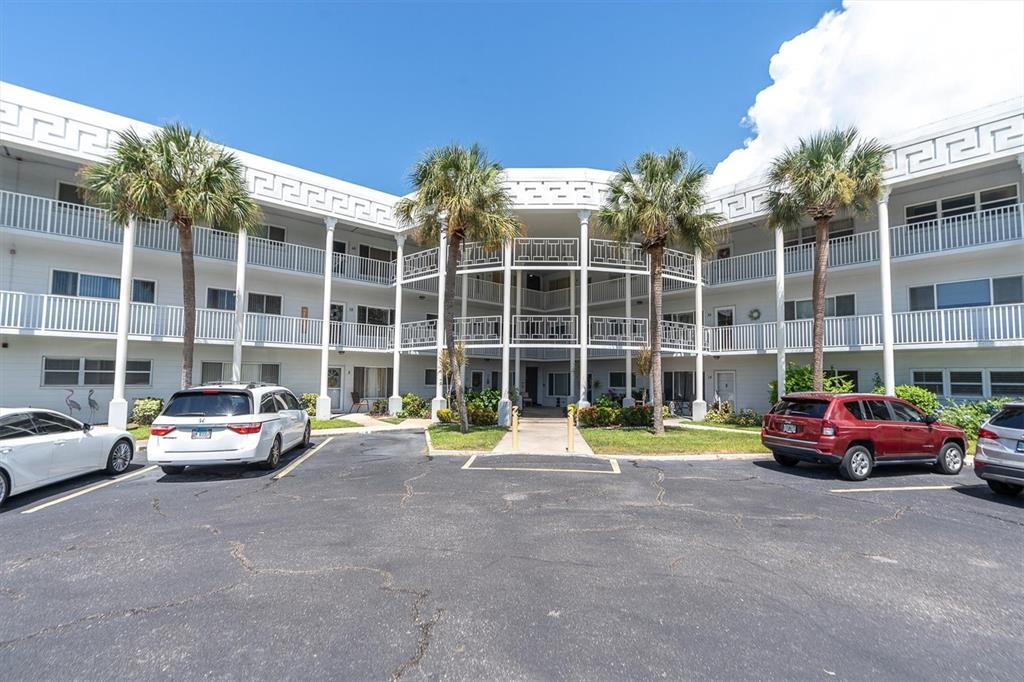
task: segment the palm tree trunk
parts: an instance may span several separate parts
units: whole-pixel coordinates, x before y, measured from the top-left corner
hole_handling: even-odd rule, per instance
[[[653,408],[653,428],[656,435],[664,435],[663,410],[661,332],[660,322],[662,315],[662,304],[663,282],[662,277],[664,246],[658,245],[651,249],[649,253],[650,259],[650,278],[651,300],[649,325],[651,360],[650,380]]]
[[[463,241],[462,235],[458,232],[449,234],[446,258],[446,275],[444,297],[444,331],[454,392],[460,421],[460,429],[461,433],[467,433],[469,429],[462,375],[457,363],[455,324],[457,271],[461,245]]]
[[[813,329],[812,347],[813,351],[813,390],[818,391],[823,390],[824,331],[825,309],[829,241],[828,236],[830,219],[826,217],[815,219],[815,256],[812,287]]]
[[[196,313],[194,250],[192,226],[189,221],[177,222],[182,270],[183,300],[183,359],[181,381],[181,388],[185,389],[192,385],[194,356]]]

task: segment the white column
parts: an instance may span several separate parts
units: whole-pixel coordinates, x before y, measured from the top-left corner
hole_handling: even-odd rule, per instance
[[[330,310],[331,304],[331,293],[333,274],[333,235],[337,220],[330,217],[324,218],[325,230],[324,268],[321,343],[320,389],[316,404],[316,418],[320,420],[331,419],[331,404],[328,392],[328,372],[331,332]]]
[[[462,278],[461,307],[461,317],[466,318],[468,314],[468,306],[469,278],[468,273],[463,273]],[[465,385],[466,370],[468,363],[468,357],[460,367],[460,376],[465,391]]]
[[[622,402],[623,407],[630,407],[635,406],[635,400],[632,396],[632,355],[631,350],[625,349],[625,395]],[[626,318],[631,321],[628,323],[631,329],[632,309],[632,274],[628,271],[625,278],[625,304]],[[649,334],[653,333],[653,330],[649,330]]]
[[[236,260],[235,318],[232,360],[232,381],[240,383],[242,375],[242,347],[245,331],[246,288],[247,238],[247,230],[240,230],[238,234]]]
[[[888,202],[890,192],[887,187],[880,199],[878,205],[878,229],[882,310],[883,381],[886,395],[895,396],[894,343],[894,325],[892,305],[891,276],[891,259]]]
[[[576,350],[570,345],[569,352],[569,371],[570,375],[569,388],[570,398],[576,386]],[[568,312],[570,316],[577,314],[576,303],[576,270],[570,270],[570,304]]]
[[[504,267],[503,276],[503,314],[502,325],[503,329],[502,348],[501,395],[498,405],[498,426],[509,426],[511,422],[511,402],[509,398],[510,347],[511,341],[511,288],[512,243],[509,239],[504,245],[503,252]]]
[[[128,421],[128,406],[125,395],[126,370],[131,307],[131,294],[133,287],[133,257],[136,223],[133,217],[123,228],[123,240],[117,323],[117,332],[115,350],[115,365],[113,395],[108,408],[108,424],[119,429],[126,429]]]
[[[517,396],[517,405],[522,409],[522,398],[523,384],[521,368],[521,355],[520,348],[516,347],[515,352],[514,370],[516,392]],[[523,271],[518,269],[516,283],[516,299],[515,316],[521,315],[523,279]]]
[[[395,312],[393,362],[393,370],[392,391],[388,401],[388,412],[393,416],[402,410],[402,401],[400,393],[400,362],[403,290],[404,266],[404,246],[406,239],[405,235],[396,235],[396,266],[395,297],[394,308]]]
[[[704,362],[703,339],[703,310],[702,255],[698,249],[694,254],[695,302],[695,309],[694,313],[695,321],[695,399],[692,405],[692,421],[703,421],[705,416],[707,407],[704,397]]]
[[[588,305],[589,289],[588,285],[589,245],[589,210],[580,210],[578,214],[580,225],[580,240],[579,247],[580,269],[580,309],[579,326],[580,360],[579,396],[578,407],[582,408],[589,407],[590,403],[587,399],[588,351],[589,328]]]
[[[775,254],[776,316],[776,366],[778,392],[780,399],[785,392],[786,364],[786,337],[785,314],[785,286],[784,281],[785,269],[784,233],[782,227],[775,227]]]
[[[439,242],[437,259],[438,283],[436,333],[436,355],[435,396],[431,403],[431,417],[434,422],[438,421],[437,414],[438,410],[447,408],[447,402],[442,393],[443,388],[442,353],[445,347],[444,316],[447,258],[447,220],[442,219],[439,234]]]

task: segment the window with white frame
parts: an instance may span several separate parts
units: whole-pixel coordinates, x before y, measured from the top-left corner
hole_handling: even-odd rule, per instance
[[[626,382],[625,379],[625,372],[609,372],[609,388],[616,388],[625,389]]]
[[[569,385],[570,381],[570,373],[557,373],[553,372],[548,374],[547,391],[547,396],[565,396],[569,395],[570,389]]]
[[[682,312],[663,313],[663,320],[667,321],[680,323],[695,324],[695,315],[693,311]]]
[[[911,205],[905,207],[905,217],[907,225],[912,225],[934,220],[938,218],[948,218],[972,213],[978,210],[984,210],[1013,205],[1018,202],[1018,185],[1008,185]]]
[[[394,325],[394,310],[392,309],[359,305],[357,309],[357,323],[383,325]]]
[[[850,236],[854,234],[854,227],[852,219],[845,219],[835,220],[830,222],[828,232],[829,239],[833,239]],[[784,242],[784,247],[812,244],[815,242],[815,231],[816,227],[812,225],[801,228],[796,234],[792,236]]]
[[[280,384],[280,365],[276,363],[242,363],[240,381],[246,383]],[[201,383],[209,383],[228,382],[232,381],[232,364],[228,362],[214,362],[204,361],[201,365]]]
[[[424,374],[424,386],[436,386],[437,380],[437,373],[435,368],[426,368]]]
[[[278,295],[255,293],[248,293],[248,311],[254,313],[260,313],[272,315],[282,315],[282,297]]]
[[[912,373],[912,382],[914,386],[926,389],[937,395],[941,395],[945,394],[944,374],[943,370],[914,370]]]
[[[223,310],[235,310],[236,299],[235,292],[231,290],[211,287],[207,289],[207,302],[206,307],[210,309]]]
[[[1024,397],[1024,371],[1018,370],[990,370],[990,389],[992,397],[1009,397],[1013,398]]]
[[[856,314],[855,294],[844,294],[825,298],[825,317],[833,317],[852,316]],[[813,306],[812,299],[785,301],[784,316],[787,321],[813,318]]]
[[[266,224],[260,224],[251,231],[252,236],[265,239],[276,242],[283,243],[286,241],[286,232],[285,228]]]
[[[909,291],[910,310],[914,311],[1008,304],[1024,302],[1024,276],[1017,275],[1008,277],[992,278],[940,283],[911,287]]]
[[[353,367],[353,392],[357,393],[360,397],[373,399],[387,397],[390,393],[390,388],[393,374],[393,369],[389,367]]]
[[[364,258],[388,262],[395,260],[396,256],[396,252],[391,250],[363,244],[359,246],[359,255]]]
[[[57,295],[77,297],[100,298],[118,300],[121,278],[54,269],[51,276],[51,293]],[[132,301],[140,303],[154,303],[156,282],[151,280],[133,279],[132,296]]]
[[[58,182],[58,193],[57,197],[58,201],[83,206],[87,205],[83,197],[84,188],[71,183]]]
[[[974,397],[980,397],[984,395],[984,372],[981,370],[949,370],[949,395],[953,396]]]
[[[927,389],[938,395],[960,398],[995,397],[1024,397],[1024,371],[1017,369],[912,369],[912,383],[916,386]]]
[[[104,386],[113,385],[115,361],[111,359],[52,357],[43,357],[42,372],[42,386]],[[152,360],[128,360],[126,364],[126,384],[130,386],[147,386],[151,384]]]

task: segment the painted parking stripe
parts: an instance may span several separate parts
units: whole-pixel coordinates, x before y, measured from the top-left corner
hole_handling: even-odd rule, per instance
[[[600,474],[606,474],[617,475],[621,473],[617,459],[610,459],[611,470],[595,470],[560,468],[520,467],[500,467],[472,466],[478,455],[473,455],[469,459],[461,468],[464,470],[481,471],[517,471],[540,472],[573,473]]]
[[[271,478],[274,480],[279,480],[286,476],[302,463],[311,457],[330,442],[333,440],[333,436],[329,437],[317,446],[294,461]]]
[[[878,492],[901,491],[919,491],[942,490],[949,490],[965,486],[951,485],[935,485],[931,486],[913,486],[891,487],[859,488],[850,488],[832,489],[828,492],[837,493],[859,493]]]
[[[150,465],[132,473],[123,475],[88,487],[78,491],[30,508],[21,512],[23,514],[30,514],[67,501],[125,480],[137,477],[156,469],[158,465]]]

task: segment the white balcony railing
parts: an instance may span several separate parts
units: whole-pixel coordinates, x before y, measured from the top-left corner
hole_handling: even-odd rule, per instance
[[[436,275],[438,271],[438,248],[434,247],[411,253],[405,254],[403,260],[403,280],[409,280],[415,278]]]
[[[528,265],[543,266],[561,266],[578,264],[579,246],[579,240],[575,238],[517,238],[514,243],[514,264],[518,266]]]
[[[437,319],[419,320],[401,323],[400,332],[400,344],[402,349],[418,349],[435,347],[437,340]]]
[[[383,285],[393,284],[395,280],[395,261],[387,261],[347,254],[332,253],[332,277]],[[320,251],[320,258],[324,253]]]
[[[523,315],[515,315],[513,319],[513,343],[576,343],[578,339],[578,317],[573,315],[539,316]]]
[[[694,269],[694,257],[692,254],[672,249],[666,249],[662,258],[663,266],[663,274],[672,277],[677,277],[693,281],[695,276]]]
[[[381,325],[352,322],[343,322],[331,321],[331,342],[332,346],[350,349],[377,350],[392,350],[394,342],[394,327],[389,325]]]
[[[645,345],[648,341],[648,320],[644,318],[590,316],[589,342],[593,344],[611,344],[632,346]]]
[[[612,266],[612,267],[646,271],[648,267],[648,259],[640,244],[632,242],[622,242],[610,240],[592,239],[590,243],[590,266]]]
[[[664,350],[695,350],[695,325],[687,323],[663,320],[660,321],[661,337],[661,345]]]
[[[487,248],[482,242],[463,242],[461,249],[461,255],[459,267],[464,268],[500,267],[502,264],[502,252],[500,248]]]
[[[460,317],[455,318],[455,333],[458,340],[468,345],[493,344],[500,344],[502,340],[502,315],[488,316]]]

